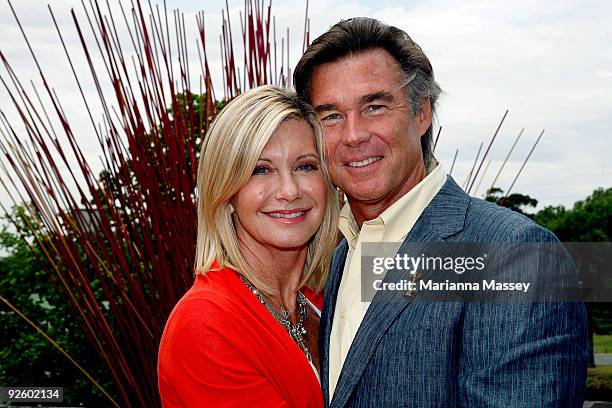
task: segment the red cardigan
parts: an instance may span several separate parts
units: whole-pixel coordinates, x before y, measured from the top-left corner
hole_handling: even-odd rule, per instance
[[[167,322],[161,341],[158,359],[158,384],[163,407],[324,407],[320,385],[305,355],[281,326],[241,281],[234,271],[226,269],[197,276],[193,286],[176,305]]]

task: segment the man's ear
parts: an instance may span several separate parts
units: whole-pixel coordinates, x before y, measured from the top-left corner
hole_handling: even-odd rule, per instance
[[[420,110],[416,117],[418,129],[421,136],[423,136],[430,127],[432,123],[432,113],[430,99],[426,97],[423,102]]]

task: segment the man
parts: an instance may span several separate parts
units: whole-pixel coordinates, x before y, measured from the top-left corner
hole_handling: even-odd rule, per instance
[[[440,90],[429,61],[419,46],[403,31],[370,18],[354,18],[337,24],[311,44],[294,70],[294,82],[298,94],[309,101],[320,116],[325,131],[328,167],[334,184],[347,195],[348,203],[341,211],[340,228],[344,238],[334,254],[321,322],[321,378],[325,402],[333,407],[409,407],[500,406],[524,407],[539,406],[582,406],[586,369],[586,320],[584,306],[578,302],[417,302],[420,293],[399,296],[392,302],[366,302],[361,297],[361,242],[403,242],[397,254],[407,252],[411,242],[475,242],[520,243],[557,242],[554,236],[525,217],[495,205],[467,196],[435,160],[432,151],[432,118]],[[520,269],[543,263],[539,252],[520,259]]]

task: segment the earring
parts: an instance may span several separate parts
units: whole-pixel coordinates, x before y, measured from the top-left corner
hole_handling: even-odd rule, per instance
[[[232,204],[231,203],[227,204],[229,205],[229,209],[231,215],[232,214],[236,211],[235,210]]]

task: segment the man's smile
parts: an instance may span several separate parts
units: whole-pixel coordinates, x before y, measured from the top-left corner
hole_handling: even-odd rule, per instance
[[[369,165],[382,159],[384,157],[382,156],[373,156],[375,157],[371,157],[358,161],[351,161],[346,164],[347,167],[355,168],[364,167]]]

